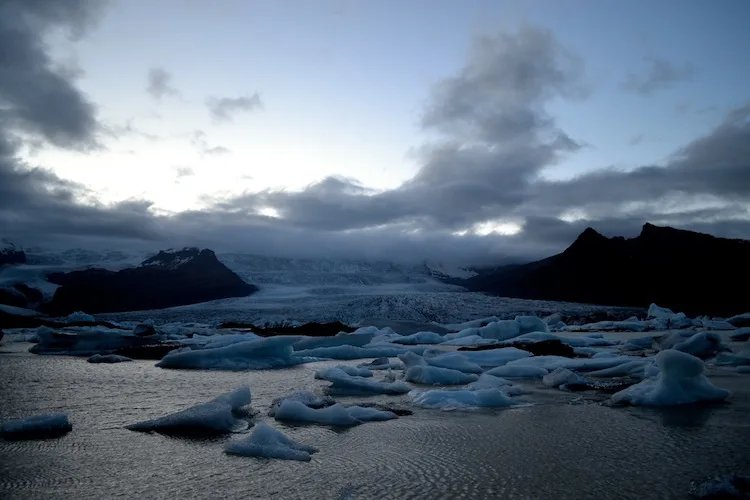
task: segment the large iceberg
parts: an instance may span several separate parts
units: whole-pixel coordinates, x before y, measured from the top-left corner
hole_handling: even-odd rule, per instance
[[[702,360],[684,352],[673,350],[665,350],[658,353],[655,358],[660,371],[658,376],[647,379],[622,391],[615,393],[611,398],[614,403],[648,406],[666,406],[690,404],[705,402],[717,402],[725,400],[730,395],[729,391],[715,387],[704,374],[705,365]]]
[[[307,406],[298,400],[285,399],[275,412],[274,418],[278,420],[305,422],[336,426],[354,426],[366,422],[388,420],[398,417],[393,413],[375,409],[356,406],[347,408],[339,404],[316,409]]]
[[[333,383],[326,390],[331,394],[363,395],[374,394],[405,394],[411,390],[410,386],[403,382],[382,382],[363,377],[353,376],[337,368],[331,368],[321,373],[325,379]]]
[[[7,440],[18,440],[41,439],[61,436],[71,431],[72,427],[68,419],[68,415],[64,413],[50,413],[48,414],[41,414],[19,419],[6,421],[0,427],[0,436]]]
[[[155,365],[162,368],[193,369],[242,370],[255,370],[284,367],[290,366],[306,362],[305,358],[294,356],[292,345],[298,340],[293,337],[279,336],[236,343],[228,346],[208,349],[171,351]]]
[[[465,384],[476,381],[478,377],[477,375],[447,368],[441,368],[436,366],[422,365],[418,365],[407,368],[404,379],[410,382],[426,385],[458,385]]]
[[[427,408],[437,408],[446,410],[473,407],[504,407],[520,405],[524,403],[519,403],[511,399],[506,393],[499,389],[495,388],[490,389],[470,390],[443,390],[415,391],[410,392],[409,395],[414,403],[419,406]]]
[[[229,393],[221,395],[210,402],[196,405],[181,411],[158,418],[137,423],[126,426],[129,430],[145,432],[158,432],[166,434],[187,435],[216,435],[245,430],[248,425],[246,421],[236,418],[235,413],[250,403],[250,391],[248,387],[241,387]]]
[[[320,396],[308,391],[298,391],[289,395],[274,399],[268,411],[268,415],[272,417],[275,416],[276,411],[286,399],[300,402],[306,406],[317,409],[322,408],[336,404],[335,400],[327,396]]]
[[[264,423],[259,423],[248,437],[244,439],[231,441],[225,446],[225,451],[230,454],[266,458],[271,458],[288,460],[311,461],[311,454],[319,450],[314,447],[296,442],[277,430]]]

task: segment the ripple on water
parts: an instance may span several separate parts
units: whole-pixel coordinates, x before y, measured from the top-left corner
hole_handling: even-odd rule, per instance
[[[328,383],[313,379],[313,369],[339,362],[251,373],[174,371],[160,370],[147,361],[95,368],[81,359],[5,354],[0,364],[0,419],[50,411],[69,411],[74,432],[54,441],[0,442],[0,498],[41,498],[213,498],[304,499],[337,498],[346,490],[359,500],[372,498],[435,499],[533,498],[537,499],[682,498],[694,478],[750,470],[746,393],[728,405],[702,410],[660,411],[635,408],[609,408],[595,404],[573,405],[553,391],[530,396],[546,402],[531,407],[467,412],[446,412],[416,408],[412,416],[345,429],[279,423],[265,416],[272,399],[299,389],[319,390]],[[309,464],[224,455],[226,439],[187,440],[127,431],[122,426],[185,408],[247,383],[252,387],[254,407],[260,411],[259,419],[270,423],[294,439],[321,448]],[[408,396],[376,396],[368,398],[341,398],[346,404],[364,400],[408,404]]]

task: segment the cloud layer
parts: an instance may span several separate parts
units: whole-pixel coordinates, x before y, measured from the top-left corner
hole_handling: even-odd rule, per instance
[[[34,140],[81,150],[96,147],[101,128],[94,106],[76,86],[72,75],[55,69],[42,37],[60,27],[80,37],[101,12],[97,3],[83,0],[62,3],[57,0],[6,0],[0,3],[0,195],[0,232],[24,244],[118,244],[150,246],[195,245],[230,250],[290,256],[413,259],[426,258],[485,264],[538,258],[563,249],[589,224],[607,234],[633,236],[645,221],[670,224],[735,237],[750,237],[750,105],[733,110],[717,127],[674,152],[665,164],[641,166],[627,171],[605,168],[565,181],[549,181],[542,173],[585,146],[586,138],[569,136],[549,111],[551,103],[562,100],[584,101],[589,93],[583,62],[559,43],[551,32],[531,27],[478,38],[462,68],[435,85],[421,119],[422,129],[434,139],[419,149],[420,168],[412,178],[395,189],[374,191],[352,179],[330,176],[301,190],[249,192],[223,199],[209,200],[206,209],[167,215],[154,215],[149,201],[135,200],[103,206],[87,188],[20,161],[20,151]],[[247,97],[209,99],[206,103],[214,120],[223,121],[262,106],[258,94]],[[645,94],[677,80],[680,75],[654,62],[646,77],[629,79],[632,89]],[[175,93],[166,71],[155,68],[149,75],[149,91],[156,99]],[[209,146],[205,133],[196,130],[190,141],[204,156],[225,153],[220,146]],[[177,178],[191,175],[190,168],[177,168]]]

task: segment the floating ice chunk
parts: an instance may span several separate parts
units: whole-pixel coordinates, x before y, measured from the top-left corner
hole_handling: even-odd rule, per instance
[[[281,403],[274,416],[277,420],[298,421],[338,426],[354,426],[365,422],[391,420],[398,417],[394,413],[371,408],[357,406],[345,407],[339,404],[316,409],[306,406],[302,402],[286,399]]]
[[[720,366],[741,366],[750,365],[750,346],[746,346],[737,353],[721,353],[713,360],[713,364]]]
[[[524,334],[534,332],[549,332],[549,327],[547,323],[539,317],[533,316],[516,316],[515,321],[519,323],[520,327],[520,334]]]
[[[592,356],[592,357],[596,359],[598,358],[602,358],[609,357],[607,358],[615,357],[618,355],[614,352],[610,351],[600,351],[596,353]]]
[[[654,364],[652,358],[645,358],[643,359],[630,361],[611,367],[589,372],[588,375],[592,377],[620,377],[631,376],[644,378],[646,368]]]
[[[37,335],[39,339],[39,343],[31,348],[30,352],[40,354],[88,355],[110,353],[120,348],[143,344],[144,340],[137,337],[129,331],[101,326],[87,326],[83,327],[68,327],[58,330],[54,330],[46,327],[37,329]]]
[[[371,363],[363,363],[357,366],[361,368],[366,368],[370,370],[401,370],[405,368],[403,364],[399,361],[391,361],[388,357],[375,358]]]
[[[339,365],[332,368],[327,368],[315,371],[315,378],[318,379],[329,380],[326,373],[330,370],[339,370],[351,376],[362,377],[372,377],[373,373],[369,369],[362,367],[355,367],[344,365]]]
[[[608,340],[603,338],[591,336],[573,337],[566,337],[547,332],[533,332],[521,335],[512,341],[533,341],[558,340],[563,343],[575,347],[584,347],[609,346],[619,344],[619,341],[615,340]]]
[[[362,347],[374,339],[374,334],[357,333],[355,334],[341,334],[331,337],[314,337],[300,336],[298,341],[294,345],[295,351],[299,351],[316,348],[327,347],[334,347],[344,345],[348,345]]]
[[[743,327],[739,328],[730,335],[730,340],[742,342],[750,340],[750,327]]]
[[[495,376],[511,378],[541,378],[549,373],[546,369],[540,367],[519,365],[507,365],[494,368],[486,372],[487,374]]]
[[[573,326],[567,327],[567,330],[572,331],[631,331],[638,332],[646,330],[649,326],[648,322],[644,322],[637,320],[627,320],[623,321],[604,321],[577,326]]]
[[[409,395],[414,403],[419,406],[427,408],[437,408],[446,410],[475,407],[506,407],[520,405],[524,404],[512,400],[506,393],[499,389],[495,388],[490,389],[472,390],[442,390],[414,391],[410,392]]]
[[[402,354],[398,355],[398,357],[403,363],[406,369],[410,368],[414,366],[427,366],[427,362],[424,357],[412,352],[407,352]]]
[[[519,387],[514,385],[509,381],[502,378],[485,373],[480,376],[478,380],[467,385],[464,389],[474,391],[488,389],[500,389],[510,396],[522,394],[523,390]]]
[[[437,333],[424,331],[425,332],[419,332],[409,335],[400,337],[392,340],[393,343],[408,345],[433,344],[438,344],[444,341],[444,337]]]
[[[326,371],[326,379],[333,383],[328,389],[328,393],[339,394],[404,394],[411,390],[408,384],[401,382],[381,382],[366,378],[352,376],[340,370],[334,368]]]
[[[672,349],[684,352],[700,358],[706,358],[714,356],[719,351],[729,349],[724,345],[719,334],[710,332],[700,332],[693,335],[689,338],[675,344]]]
[[[737,372],[743,374],[749,374],[750,372],[750,365],[746,365],[742,366],[737,366],[736,369]]]
[[[476,364],[469,361],[467,357],[460,353],[451,352],[447,353],[443,351],[429,350],[423,354],[424,359],[428,365],[456,370],[466,373],[483,373],[483,368]]]
[[[346,408],[349,415],[362,422],[384,421],[399,418],[396,414],[390,411],[386,411],[371,407],[365,407],[354,405],[356,406],[350,406]]]
[[[479,327],[472,327],[470,328],[462,329],[462,330],[454,333],[450,333],[443,336],[444,341],[451,341],[456,340],[467,337],[474,336],[479,336]]]
[[[722,319],[712,319],[705,317],[707,318],[701,318],[701,325],[705,328],[709,330],[734,330],[737,328],[727,321]]]
[[[311,461],[311,454],[319,450],[314,447],[296,442],[277,430],[264,423],[259,423],[248,437],[244,439],[231,441],[227,444],[225,449],[226,453],[238,455],[289,460],[306,461]]]
[[[323,347],[298,351],[295,352],[295,356],[299,356],[328,359],[335,359],[342,360],[372,358],[385,357],[394,357],[402,353],[406,352],[406,348],[390,345],[372,346],[360,347],[345,345],[330,347]]]
[[[215,349],[253,340],[261,339],[261,337],[253,333],[247,332],[248,333],[225,334],[221,334],[205,335],[195,334],[190,338],[181,339],[179,343],[183,345],[188,345],[195,349]]]
[[[743,327],[750,326],[750,312],[740,314],[730,317],[726,321],[736,327]]]
[[[566,384],[584,384],[588,382],[586,379],[566,368],[558,368],[543,376],[542,382],[545,387],[556,388]]]
[[[483,367],[490,367],[501,366],[515,360],[531,357],[532,355],[530,352],[512,347],[504,348],[477,351],[465,351],[461,353],[471,362]]]
[[[647,314],[649,316],[647,317],[660,319],[662,318],[666,319],[674,316],[675,314],[671,309],[665,308],[659,306],[653,303],[649,306]]]
[[[448,324],[442,325],[446,328],[450,330],[459,331],[471,328],[477,328],[488,324],[493,322],[501,320],[495,316],[490,316],[492,317],[481,318],[461,323],[455,324]]]
[[[274,418],[278,420],[306,422],[316,423],[325,425],[346,426],[353,426],[361,424],[362,422],[350,415],[346,408],[338,403],[327,407],[315,409],[307,406],[301,402],[287,399],[282,401],[275,413]]]
[[[228,393],[222,394],[210,402],[228,404],[233,411],[239,410],[241,408],[250,404],[251,402],[251,392],[249,386],[242,386]]]
[[[715,387],[704,374],[705,366],[703,361],[686,353],[674,350],[666,350],[658,353],[655,358],[661,372],[657,377],[647,379],[622,391],[615,393],[612,397],[612,402],[648,406],[665,406],[689,404],[704,402],[717,402],[725,400],[730,395],[729,391]]]
[[[283,397],[274,399],[268,412],[268,415],[272,417],[275,416],[276,411],[283,401],[288,400],[298,401],[308,407],[316,409],[331,406],[337,403],[335,400],[327,396],[320,396],[308,391],[299,391]]]
[[[167,434],[186,435],[216,435],[243,430],[247,428],[247,423],[235,418],[231,406],[226,403],[209,402],[197,405],[166,416],[129,425],[125,427],[132,431],[150,432],[154,431]]]
[[[454,385],[465,384],[478,380],[477,375],[466,373],[460,371],[432,366],[417,365],[406,369],[405,376],[405,380],[415,383],[427,385]]]
[[[661,330],[675,328],[687,328],[693,325],[693,321],[687,317],[684,313],[675,313],[669,309],[660,307],[652,303],[648,310],[648,317],[654,319],[648,323],[650,327]]]
[[[247,428],[247,422],[236,418],[234,412],[249,404],[251,400],[250,388],[245,386],[219,396],[210,402],[199,404],[181,411],[158,418],[137,423],[126,426],[128,430],[147,432],[153,431],[167,434],[186,435],[215,435],[240,431]]]
[[[279,336],[248,341],[211,349],[176,351],[171,351],[155,365],[164,368],[191,369],[248,370],[256,370],[290,366],[306,362],[307,360],[293,355],[292,345],[297,339],[291,337]]]
[[[462,337],[449,340],[442,342],[442,345],[461,346],[476,346],[491,345],[497,343],[497,341],[493,339],[489,339],[482,337],[478,335],[471,335]]]
[[[560,367],[578,371],[591,371],[604,369],[619,365],[633,360],[642,359],[629,356],[620,356],[601,358],[570,358],[559,356],[534,356],[532,357],[519,359],[507,363],[507,366],[518,366],[522,365],[539,367],[551,371]]]
[[[106,355],[96,354],[86,359],[90,363],[104,363],[108,364],[133,361],[131,358],[123,356],[112,354]]]
[[[66,323],[81,322],[95,322],[95,318],[91,315],[80,311],[76,311],[68,315],[65,319]]]
[[[47,414],[41,414],[19,419],[6,421],[0,427],[0,436],[5,439],[10,440],[18,440],[41,439],[61,436],[71,431],[72,427],[68,419],[68,415],[64,413],[51,413]]]
[[[528,320],[517,320],[502,320],[490,323],[487,325],[478,329],[477,334],[483,338],[497,340],[507,340],[516,337],[522,333],[525,324],[528,329],[532,322]],[[547,329],[546,323],[544,323],[544,328]],[[534,325],[538,326],[538,323],[534,322]],[[531,318],[529,317],[518,317],[521,318]]]

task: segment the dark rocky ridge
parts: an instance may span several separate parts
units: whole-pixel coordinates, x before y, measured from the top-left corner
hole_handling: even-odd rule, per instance
[[[481,274],[464,282],[464,286],[474,291],[481,291],[503,296],[530,299],[564,301],[608,305],[646,307],[652,302],[692,316],[703,314],[729,316],[750,310],[750,296],[743,292],[750,279],[750,241],[720,238],[705,234],[666,227],[659,227],[646,223],[639,236],[629,239],[620,237],[608,238],[588,227],[569,248],[560,254],[532,263]]]
[[[255,286],[247,283],[218,260],[213,251],[205,249],[187,248],[177,251],[164,251],[146,260],[138,267],[124,269],[116,272],[97,268],[65,273],[54,273],[46,276],[50,282],[60,285],[51,301],[41,306],[41,310],[51,315],[61,316],[80,310],[90,313],[119,312],[164,308],[226,298],[250,295],[259,289]]]

